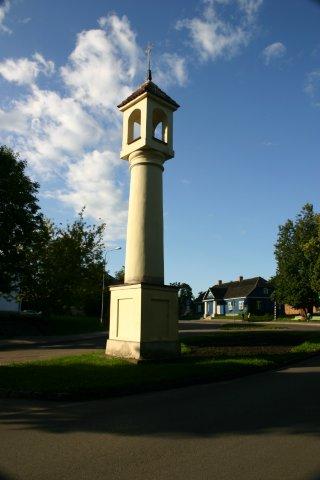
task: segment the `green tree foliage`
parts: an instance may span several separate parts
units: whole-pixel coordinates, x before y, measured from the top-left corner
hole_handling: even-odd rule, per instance
[[[116,281],[116,283],[120,283],[118,284],[124,283],[125,268],[123,265],[119,271],[115,272],[114,277]]]
[[[174,286],[178,288],[179,316],[182,316],[188,314],[192,308],[193,300],[193,294],[192,289],[190,285],[186,283],[176,282],[170,283],[171,286]]]
[[[19,159],[19,155],[15,153],[10,149],[5,146],[0,146],[0,291],[4,293],[8,293],[19,288],[22,274],[23,276],[27,265],[26,258],[36,242],[38,242],[38,236],[42,230],[43,218],[37,202],[37,196],[39,185],[28,177],[25,172],[26,166],[26,162]]]
[[[88,225],[84,219],[82,210],[75,221],[65,227],[57,227],[49,222],[45,223],[42,232],[42,236],[35,250],[30,251],[29,261],[32,266],[23,280],[23,289],[22,293],[24,301],[35,308],[48,313],[53,312],[57,313],[70,312],[72,309],[87,313],[98,313],[100,304],[102,272],[104,267],[103,258],[103,236],[105,225]]]
[[[284,225],[279,227],[278,239],[275,248],[275,255],[277,263],[277,271],[273,281],[275,288],[275,298],[280,302],[289,304],[296,308],[302,308],[306,314],[308,311],[312,311],[312,306],[319,304],[320,282],[320,215],[314,212],[312,204],[306,204],[298,215],[295,220],[288,220]]]
[[[320,301],[320,214],[315,214],[314,223],[313,221],[314,230],[310,240],[305,243],[304,248],[304,252],[311,265],[310,283],[313,290],[319,294],[318,298]]]

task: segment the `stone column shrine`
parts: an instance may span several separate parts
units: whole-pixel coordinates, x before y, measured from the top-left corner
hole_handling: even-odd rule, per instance
[[[123,134],[121,158],[129,162],[130,174],[130,186],[124,284],[110,287],[111,294],[109,339],[107,341],[106,354],[118,357],[140,359],[177,356],[180,352],[180,345],[178,339],[178,307],[177,288],[164,285],[163,209],[163,196],[162,177],[165,161],[174,157],[173,144],[173,112],[180,108],[177,103],[152,82],[150,69],[148,79],[143,84],[118,106],[123,115]]]

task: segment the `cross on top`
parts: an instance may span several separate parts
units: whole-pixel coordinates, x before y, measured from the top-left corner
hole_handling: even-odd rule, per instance
[[[154,45],[150,43],[149,42],[145,50],[145,51],[147,58],[147,80],[151,81],[152,80],[151,65],[151,56],[152,50]]]

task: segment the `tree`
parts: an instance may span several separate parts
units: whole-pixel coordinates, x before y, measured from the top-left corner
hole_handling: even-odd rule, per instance
[[[124,283],[125,268],[123,265],[119,271],[115,272],[114,277],[117,283],[122,284],[120,283]]]
[[[181,316],[185,315],[189,313],[192,307],[193,298],[193,294],[192,289],[190,285],[186,283],[176,282],[170,283],[171,286],[174,286],[178,288],[178,294],[179,312],[179,316]]]
[[[37,241],[37,237],[42,228],[43,218],[38,205],[37,195],[39,186],[36,182],[34,182],[26,175],[25,170],[27,165],[25,161],[19,159],[19,155],[6,146],[0,146],[0,291],[9,294],[14,290],[19,289],[21,278],[25,271],[27,265],[26,258],[29,251]]]
[[[38,251],[30,251],[30,264],[34,265],[23,279],[23,289],[22,293],[24,300],[38,309],[47,313],[55,312],[62,313],[75,309],[88,313],[98,313],[100,306],[102,273],[104,268],[103,255],[104,246],[103,242],[104,224],[97,226],[87,224],[83,216],[84,208],[76,220],[64,228],[56,226],[49,222],[45,223],[42,233],[43,242],[38,244]]]
[[[296,218],[295,221],[289,220],[282,226],[279,227],[278,239],[275,248],[275,255],[277,263],[277,268],[276,275],[273,280],[275,288],[275,297],[277,301],[289,304],[296,308],[302,308],[305,315],[312,310],[313,306],[319,304],[320,280],[320,215],[315,213],[311,204],[306,204]]]
[[[311,265],[311,286],[314,291],[318,293],[318,298],[320,301],[320,214],[315,214],[314,225],[314,230],[310,240],[305,243],[304,248],[304,252]]]

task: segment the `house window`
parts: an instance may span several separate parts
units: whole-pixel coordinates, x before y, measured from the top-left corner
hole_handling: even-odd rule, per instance
[[[264,288],[263,291],[264,294],[267,295],[268,295],[269,291],[268,292],[268,288]]]
[[[243,310],[244,308],[244,300],[239,300],[239,310]]]
[[[258,312],[260,309],[261,311],[262,303],[262,302],[258,300],[256,304]]]
[[[228,301],[228,310],[231,311],[233,310],[233,302],[232,301]]]

